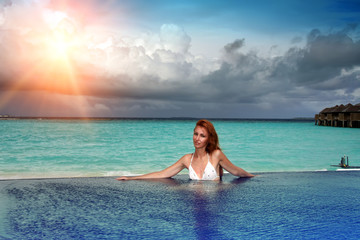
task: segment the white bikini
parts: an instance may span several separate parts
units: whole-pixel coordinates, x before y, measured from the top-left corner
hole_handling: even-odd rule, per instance
[[[192,167],[192,162],[194,155],[195,154],[192,154],[191,163],[190,161],[189,170],[189,175],[190,179],[195,180],[215,180],[219,179],[219,177],[214,167],[211,163],[209,154],[207,154],[208,158],[208,162],[204,170],[203,174],[201,178],[198,177],[196,173]]]

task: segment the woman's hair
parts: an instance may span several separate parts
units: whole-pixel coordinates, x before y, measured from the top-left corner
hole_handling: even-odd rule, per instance
[[[206,129],[209,135],[208,140],[208,144],[206,148],[206,152],[210,153],[210,154],[214,151],[218,149],[221,150],[219,143],[218,135],[217,134],[215,129],[213,125],[210,121],[204,119],[197,121],[195,128],[198,126],[202,127]]]

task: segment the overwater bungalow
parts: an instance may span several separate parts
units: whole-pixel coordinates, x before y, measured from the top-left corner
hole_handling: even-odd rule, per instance
[[[323,109],[320,113],[315,115],[315,125],[323,126],[344,127],[359,128],[360,126],[360,103],[353,105],[349,103],[349,104],[345,105],[341,104],[342,105],[337,105],[333,107]]]

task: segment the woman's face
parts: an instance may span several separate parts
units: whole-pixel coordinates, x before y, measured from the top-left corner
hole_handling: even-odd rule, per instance
[[[194,146],[196,149],[201,148],[206,148],[206,147],[208,143],[208,134],[207,130],[203,127],[199,126],[196,126],[195,130],[194,128],[193,141]]]

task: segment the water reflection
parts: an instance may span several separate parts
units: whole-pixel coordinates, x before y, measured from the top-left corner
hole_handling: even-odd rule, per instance
[[[234,178],[234,179],[222,181],[202,181],[178,179],[163,179],[149,180],[161,183],[166,184],[169,189],[179,193],[183,196],[182,199],[191,210],[193,216],[194,226],[194,233],[197,237],[197,239],[217,239],[222,238],[224,233],[220,232],[219,218],[223,217],[222,212],[222,204],[227,200],[228,192],[237,188],[248,180],[247,178]]]

